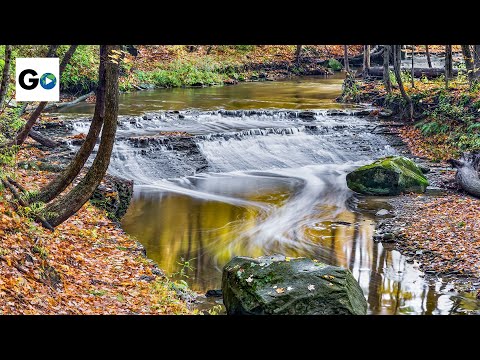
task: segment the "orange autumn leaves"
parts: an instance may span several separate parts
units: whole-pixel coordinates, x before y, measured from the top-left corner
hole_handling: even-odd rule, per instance
[[[411,216],[403,233],[404,239],[398,243],[401,248],[410,246],[422,251],[423,256],[429,256],[428,260],[424,261],[424,270],[429,270],[439,274],[454,273],[476,277],[480,277],[480,200],[456,194],[450,194],[425,203],[415,210],[416,216]]]
[[[127,235],[106,217],[103,211],[87,204],[74,216],[56,229],[54,233],[44,229],[34,222],[19,215],[8,202],[9,194],[2,192],[0,202],[0,314],[181,314],[190,313],[185,303],[179,299],[171,288],[171,283],[154,264],[143,256],[139,244]],[[32,190],[33,184],[40,184],[47,181],[45,173],[23,170],[17,173],[17,180]],[[28,155],[23,151],[22,157],[31,159],[33,154]]]
[[[458,149],[450,143],[448,134],[437,134],[426,136],[422,135],[420,130],[412,126],[406,126],[399,129],[399,134],[408,146],[410,151],[414,155],[432,160],[447,160],[451,158],[458,158]]]

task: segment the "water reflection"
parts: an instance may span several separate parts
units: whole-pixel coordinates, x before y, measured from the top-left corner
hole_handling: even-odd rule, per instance
[[[187,274],[191,277],[186,280],[192,288],[199,291],[219,288],[221,283],[221,268],[234,255],[258,256],[279,252],[291,257],[308,256],[329,263],[350,268],[363,290],[369,305],[369,314],[449,314],[477,308],[478,304],[474,299],[463,296],[453,296],[449,291],[452,287],[440,281],[429,284],[423,280],[416,264],[409,264],[400,253],[372,240],[375,222],[373,216],[368,213],[329,208],[319,212],[319,219],[310,218],[300,230],[296,229],[300,242],[293,239],[288,243],[273,241],[263,244],[241,235],[259,227],[273,210],[283,207],[292,194],[292,188],[284,184],[269,192],[245,193],[241,196],[257,202],[271,205],[272,211],[264,208],[239,206],[223,202],[201,199],[178,193],[151,191],[139,191],[123,223],[125,230],[136,236],[145,246],[150,257],[169,273],[179,272],[181,259],[192,260],[194,269]],[[326,221],[325,214],[336,214]]]
[[[202,88],[180,88],[152,90],[128,93],[120,96],[119,112],[123,115],[136,115],[148,112],[162,110],[183,110],[192,109],[209,110],[226,109],[230,110],[243,109],[308,109],[352,107],[345,104],[336,103],[334,99],[340,95],[344,74],[336,73],[335,75],[327,77],[322,76],[304,77],[273,82],[251,82],[241,83],[234,86],[218,86]],[[93,114],[94,105],[84,102],[60,110],[61,113],[72,113]]]

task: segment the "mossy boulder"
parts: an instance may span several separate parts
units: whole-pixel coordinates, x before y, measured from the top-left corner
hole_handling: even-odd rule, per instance
[[[349,270],[344,268],[325,264],[305,258],[289,258],[279,255],[259,257],[255,259],[247,257],[235,257],[223,268],[222,290],[224,303],[229,315],[245,314],[252,315],[322,315],[338,314],[351,315],[365,315],[367,310],[367,303],[359,285]]]
[[[352,190],[361,194],[374,195],[396,195],[410,192],[421,193],[425,192],[426,188],[429,184],[427,179],[423,175],[422,171],[412,160],[399,156],[387,157],[376,161],[371,164],[363,166],[348,174],[346,178],[348,187]]]

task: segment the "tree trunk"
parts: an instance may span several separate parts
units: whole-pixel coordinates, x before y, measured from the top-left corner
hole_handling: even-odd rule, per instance
[[[346,72],[348,73],[350,71],[349,66],[348,49],[348,45],[344,45],[344,67]]]
[[[479,78],[480,76],[480,45],[474,45],[474,70],[475,78]]]
[[[370,45],[364,45],[363,65],[363,71],[366,73],[368,73],[368,69],[370,68],[370,62],[371,64],[370,57]]]
[[[301,57],[300,54],[301,56],[302,45],[297,45],[295,55],[295,61],[298,65],[300,62]]]
[[[62,223],[79,210],[90,198],[102,180],[106,173],[109,165],[116,134],[118,111],[118,101],[119,95],[118,90],[119,68],[118,57],[111,51],[120,49],[118,45],[107,45],[106,50],[105,73],[105,108],[104,123],[98,152],[92,165],[83,179],[66,195],[54,203],[47,207],[47,212],[56,214],[48,219],[50,224],[55,227]]]
[[[417,78],[425,77],[429,79],[435,78],[445,74],[444,68],[414,68],[414,77]],[[384,73],[384,67],[371,67],[368,73],[369,76],[374,77],[382,78]],[[455,77],[458,73],[458,69],[453,69],[453,74]]]
[[[394,58],[394,71],[396,80],[400,91],[403,98],[407,104],[409,108],[409,115],[411,120],[413,120],[413,104],[411,99],[405,91],[401,77],[401,72],[400,68],[401,64],[401,45],[393,45],[394,51],[393,50]]]
[[[390,58],[389,60],[390,54],[390,46],[388,45],[382,45],[384,46],[384,50],[383,54],[384,58],[383,69],[383,80],[385,88],[388,94],[391,94],[392,90],[392,87],[390,79],[389,66]]]
[[[479,177],[480,165],[480,152],[473,152],[471,153],[464,153],[460,160],[456,160],[450,159],[449,161],[453,166],[457,168],[456,179],[459,184],[466,192],[475,197],[480,198],[480,181]]]
[[[4,65],[2,77],[0,85],[0,111],[2,110],[4,102],[7,92],[9,83],[10,75],[10,64],[11,60],[12,46],[10,45],[5,45],[5,52]]]
[[[47,51],[46,57],[55,57],[57,53],[57,51],[59,47],[59,45],[50,45]]]
[[[65,170],[55,178],[41,190],[35,200],[47,203],[54,199],[65,190],[72,181],[76,178],[88,159],[96,143],[103,124],[105,113],[105,92],[106,86],[105,71],[106,53],[107,50],[105,45],[100,46],[100,61],[98,77],[98,85],[96,93],[96,102],[94,114],[88,133],[81,147],[73,159]]]
[[[472,89],[475,84],[474,64],[473,62],[472,53],[470,47],[470,45],[461,45],[462,51],[463,56],[467,72],[470,87]]]
[[[425,45],[425,49],[426,53],[427,63],[429,68],[432,68],[432,66],[430,54],[428,45]]]
[[[415,86],[414,81],[415,76],[414,78],[414,45],[412,45],[411,62],[411,80],[412,90]]]
[[[13,196],[18,202],[19,205],[23,207],[27,207],[28,205],[18,193],[15,189],[13,185],[7,180],[5,179],[1,179],[1,181],[5,188],[9,189]],[[51,224],[42,217],[43,216],[37,215],[32,216],[35,220],[39,222],[46,228],[53,231],[54,229]]]
[[[32,129],[38,118],[48,103],[44,101],[45,102],[40,102],[36,109],[32,113],[21,131],[17,135],[13,142],[9,145],[21,145],[26,139],[31,129]],[[78,45],[72,45],[69,49],[65,54],[60,65],[59,74],[60,79],[65,68],[76,49]],[[55,55],[57,46],[55,45],[51,45],[47,56],[52,57]],[[53,51],[52,48],[56,48]]]
[[[452,45],[445,45],[445,83],[447,90],[449,86],[449,81],[453,76],[452,52]]]

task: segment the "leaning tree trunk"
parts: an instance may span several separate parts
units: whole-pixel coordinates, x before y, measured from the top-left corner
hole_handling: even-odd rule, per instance
[[[109,165],[116,134],[118,111],[118,100],[119,96],[118,91],[119,65],[118,56],[112,51],[118,51],[119,45],[108,45],[106,49],[105,74],[105,109],[104,124],[101,137],[101,140],[97,154],[93,163],[84,177],[69,193],[47,207],[47,213],[51,214],[48,219],[49,223],[55,227],[62,223],[79,210],[90,198],[102,180],[106,173]]]
[[[474,64],[473,61],[472,53],[470,47],[470,45],[461,45],[462,51],[463,56],[467,72],[470,88],[473,88],[475,84]]]
[[[300,62],[301,57],[300,54],[301,56],[302,45],[297,45],[295,55],[295,61],[298,65]]]
[[[100,46],[100,61],[98,79],[98,85],[96,93],[96,102],[94,114],[88,133],[81,147],[73,159],[65,170],[42,189],[34,200],[36,202],[41,202],[48,203],[62,193],[77,176],[80,172],[88,159],[95,146],[103,124],[105,113],[105,71],[106,51],[106,45]]]
[[[389,57],[390,53],[390,48],[392,48],[388,45],[383,45],[384,47],[383,58],[384,56],[383,69],[383,80],[385,88],[388,94],[392,94],[392,87],[390,79],[389,66],[390,61]]]
[[[409,107],[409,115],[411,120],[413,120],[413,104],[411,99],[406,92],[401,78],[401,45],[393,45],[394,65],[394,71],[396,80],[403,99]]]
[[[479,176],[480,166],[480,152],[473,152],[471,153],[464,153],[460,160],[456,160],[450,159],[449,161],[456,169],[457,167],[456,179],[459,185],[469,194],[478,198],[480,198],[480,180]]]
[[[370,57],[370,45],[364,45],[363,65],[363,72],[367,74],[370,67],[371,62]]]
[[[432,66],[430,54],[428,45],[425,45],[425,49],[426,53],[427,63],[429,68],[432,68]]]
[[[453,76],[453,71],[452,50],[452,45],[445,45],[445,83],[447,90],[449,86],[449,81]]]
[[[349,66],[348,49],[348,45],[344,45],[344,67],[346,72],[348,73],[350,71]]]
[[[0,85],[0,112],[3,107],[4,102],[7,92],[9,83],[10,75],[10,66],[12,50],[12,46],[10,45],[5,45],[5,50],[4,65],[2,77]]]
[[[48,102],[44,101],[39,103],[37,107],[31,115],[22,129],[17,135],[11,145],[21,145],[25,141],[28,136],[31,129],[32,129],[40,115],[46,106]],[[60,65],[59,72],[60,79],[66,66],[70,60],[78,45],[71,45],[67,52],[65,54]],[[48,52],[48,57],[52,57],[55,56],[57,45],[51,45]],[[52,50],[53,47],[56,50]]]

